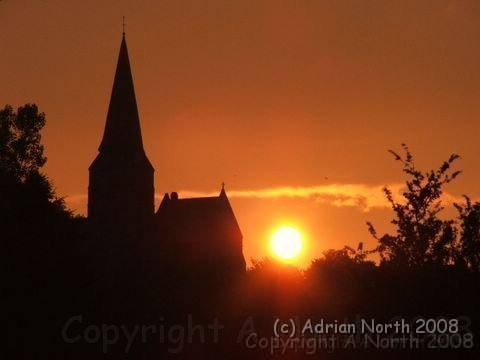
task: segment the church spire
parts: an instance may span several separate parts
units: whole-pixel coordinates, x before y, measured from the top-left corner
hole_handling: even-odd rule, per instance
[[[119,237],[138,236],[153,218],[154,204],[154,170],[144,151],[134,88],[126,42],[125,35],[123,34],[103,138],[99,148],[99,152],[89,168],[89,183],[88,216],[93,227],[106,236]]]
[[[122,151],[133,152],[144,152],[136,100],[126,41],[124,32],[122,33],[122,39],[112,91],[103,138],[99,150],[101,152]]]

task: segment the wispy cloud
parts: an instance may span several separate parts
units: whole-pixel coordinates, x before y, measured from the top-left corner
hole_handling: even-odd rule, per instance
[[[74,194],[72,195],[65,196],[65,201],[67,201],[69,203],[75,203],[75,204],[87,202],[88,198],[87,194]]]
[[[227,192],[229,198],[273,199],[282,198],[295,198],[311,200],[317,203],[328,204],[338,207],[356,207],[368,212],[371,208],[384,208],[390,206],[385,198],[383,191],[384,186],[375,186],[360,184],[331,184],[329,185],[324,185],[305,187],[278,187],[258,189],[252,189],[238,190],[232,189]],[[181,197],[213,196],[218,195],[218,192],[213,193],[189,191],[180,191]],[[388,185],[395,193],[399,193],[402,185],[398,184]]]
[[[391,206],[386,199],[383,190],[386,185],[346,184],[332,184],[328,185],[323,185],[304,187],[292,187],[288,186],[257,189],[228,189],[227,194],[230,199],[270,199],[293,198],[309,200],[319,204],[325,204],[337,207],[345,207],[356,208],[362,211],[367,212],[373,209],[389,208]],[[199,197],[218,196],[219,192],[207,192],[187,190],[179,191],[180,198]],[[84,194],[77,194],[66,197],[66,201],[73,207],[77,207],[87,202],[87,196]],[[402,201],[402,193],[404,190],[404,184],[395,183],[388,185],[397,201]],[[450,205],[456,202],[462,202],[462,198],[445,192],[441,198],[445,205]],[[163,198],[163,194],[156,194],[155,196],[157,203]]]
[[[337,207],[348,207],[357,208],[366,212],[376,208],[389,208],[390,206],[386,198],[383,190],[386,185],[346,184],[332,184],[328,185],[324,185],[305,187],[278,187],[258,189],[232,190],[227,191],[228,198],[261,199],[295,198],[311,200],[317,203],[326,204]],[[184,190],[179,192],[181,197],[191,197],[214,196],[218,195],[218,192],[201,192]],[[395,199],[401,202],[405,184],[397,183],[387,185],[392,191]],[[456,202],[461,202],[463,198],[445,192],[441,198],[445,205],[450,205]]]

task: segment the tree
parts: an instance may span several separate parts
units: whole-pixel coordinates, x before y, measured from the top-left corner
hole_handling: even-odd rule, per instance
[[[384,187],[384,193],[394,212],[395,218],[390,222],[396,226],[396,235],[386,234],[379,238],[375,229],[371,223],[367,223],[370,232],[379,242],[378,250],[381,257],[382,263],[391,263],[404,266],[420,266],[428,264],[436,264],[443,265],[453,263],[456,258],[457,245],[456,240],[457,231],[453,220],[443,220],[439,218],[439,214],[443,209],[441,198],[443,187],[457,177],[462,171],[451,171],[453,163],[460,157],[453,153],[438,169],[425,172],[420,171],[416,167],[411,153],[406,145],[401,144],[406,155],[401,156],[390,149],[390,153],[403,165],[403,172],[407,174],[406,189],[403,193],[403,201],[397,201],[389,187]]]
[[[34,104],[26,104],[15,111],[7,104],[0,112],[0,223],[3,261],[14,285],[29,284],[33,290],[39,283],[38,279],[44,279],[61,268],[61,274],[66,274],[64,265],[73,263],[69,257],[79,243],[83,228],[84,219],[74,215],[66,207],[62,198],[57,197],[50,180],[40,170],[47,161],[43,153],[44,148],[41,142],[41,131],[46,122],[45,117]]]
[[[375,252],[375,250],[365,250],[362,241],[358,245],[356,250],[349,246],[345,246],[341,249],[330,249],[323,252],[323,258],[315,259],[312,264],[315,263],[324,263],[329,265],[327,266],[347,266],[352,265],[352,266],[361,264],[370,263],[369,261],[366,261],[367,256]]]
[[[18,108],[16,113],[10,105],[6,105],[0,112],[0,220],[5,238],[7,234],[19,240],[23,233],[42,230],[32,226],[37,223],[45,225],[50,222],[53,228],[53,219],[63,221],[71,217],[71,213],[66,209],[63,199],[57,197],[48,178],[40,172],[47,159],[44,155],[44,148],[41,142],[41,131],[46,122],[44,113],[39,112],[36,104],[27,104]],[[32,225],[25,228],[25,224]]]
[[[460,222],[460,242],[458,248],[459,255],[457,261],[460,264],[476,272],[480,272],[480,203],[476,202],[472,203],[471,199],[467,196],[464,196],[466,205],[454,204],[459,214],[458,218]]]
[[[63,199],[57,197],[50,181],[40,170],[46,161],[41,142],[41,130],[45,124],[45,115],[39,112],[36,105],[28,104],[18,108],[16,112],[8,105],[0,110],[0,220],[1,262],[5,269],[5,295],[9,312],[6,322],[10,330],[8,342],[15,353],[22,352],[26,333],[41,335],[29,338],[29,345],[40,353],[52,339],[47,336],[42,336],[46,329],[53,331],[55,324],[51,322],[51,313],[68,312],[68,304],[72,304],[78,296],[75,289],[85,276],[78,250],[83,242],[83,218],[73,216],[65,206]]]
[[[41,136],[40,132],[45,124],[45,113],[38,113],[38,107],[34,104],[26,104],[15,112],[10,105],[6,105],[4,109],[0,110],[0,171],[5,174],[12,176],[16,179],[23,182],[31,175],[38,172],[41,167],[45,164],[46,159],[43,153],[44,148],[41,142]]]

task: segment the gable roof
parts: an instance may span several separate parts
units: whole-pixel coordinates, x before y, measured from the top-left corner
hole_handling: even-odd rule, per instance
[[[241,242],[242,236],[241,231],[229,201],[223,189],[219,196],[213,197],[205,197],[180,199],[176,193],[166,194],[161,203],[155,216],[160,233],[166,236],[175,242],[186,244],[192,242],[209,244],[216,241],[222,241],[237,240]]]

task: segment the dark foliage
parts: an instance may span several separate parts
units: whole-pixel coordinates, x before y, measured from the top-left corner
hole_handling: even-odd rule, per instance
[[[455,206],[458,210],[460,226],[460,239],[458,247],[457,263],[462,266],[465,266],[475,272],[480,272],[480,202],[472,202],[469,197],[465,196],[465,205],[455,204]]]
[[[45,162],[40,134],[46,118],[32,105],[26,105],[15,112],[8,106],[0,112],[0,239],[3,245],[2,260],[6,270],[5,290],[1,299],[6,301],[7,317],[5,321],[8,331],[4,358],[35,359],[98,359],[103,358],[156,359],[170,357],[189,359],[248,359],[280,358],[280,354],[271,355],[265,348],[247,349],[244,337],[253,332],[271,339],[275,318],[353,320],[361,316],[384,320],[397,316],[412,318],[416,316],[467,316],[472,323],[470,330],[478,334],[479,312],[478,272],[479,263],[480,205],[466,198],[466,205],[457,205],[459,216],[458,222],[439,220],[441,188],[457,176],[450,168],[457,157],[453,156],[436,171],[423,174],[416,169],[408,149],[405,160],[396,154],[409,178],[404,196],[406,203],[398,203],[387,188],[386,194],[396,214],[397,235],[379,237],[379,248],[383,264],[402,264],[402,268],[394,266],[377,266],[366,258],[372,253],[360,243],[356,250],[349,247],[327,251],[305,271],[268,259],[256,261],[244,277],[219,284],[211,279],[220,275],[183,268],[171,271],[175,258],[168,263],[145,262],[153,257],[140,251],[127,254],[132,259],[131,266],[115,273],[109,272],[102,264],[114,261],[115,253],[98,246],[99,238],[91,238],[84,218],[73,215],[55,193],[49,179],[40,171]],[[111,335],[115,326],[133,327],[152,324],[164,326],[167,338],[162,340],[158,333],[147,342],[135,341],[126,351],[127,339],[122,335],[105,349],[101,341],[87,341],[85,335],[88,329],[109,327]],[[453,358],[450,351],[418,352],[372,351],[338,351],[336,358],[426,358]],[[218,343],[207,337],[204,342],[198,331],[190,342],[187,335],[180,341],[189,318],[198,324],[209,324],[215,318],[223,325]],[[69,344],[62,336],[65,325],[72,316],[82,316],[82,322],[72,327],[70,335],[83,334],[81,341]],[[478,355],[475,349],[454,352],[454,357],[473,359]],[[290,350],[283,358],[304,358],[304,352]],[[168,338],[172,329],[176,329],[175,336]],[[316,357],[329,355],[321,350]]]
[[[403,167],[403,171],[408,177],[401,200],[396,200],[392,190],[387,187],[384,190],[387,200],[391,205],[396,217],[391,221],[395,226],[396,234],[386,234],[380,237],[371,223],[367,223],[370,233],[378,240],[379,244],[377,249],[380,255],[382,264],[401,267],[444,266],[452,265],[461,266],[468,266],[471,270],[478,271],[478,223],[479,218],[477,212],[480,204],[474,204],[467,198],[466,205],[455,205],[459,212],[460,223],[455,219],[444,220],[439,216],[443,209],[441,197],[445,186],[455,179],[462,172],[452,170],[452,166],[459,156],[453,153],[438,169],[422,172],[416,168],[413,157],[407,146],[403,144],[404,157],[393,151],[390,151]]]
[[[0,110],[0,170],[9,174],[21,181],[25,181],[29,175],[36,173],[45,164],[46,160],[43,154],[43,147],[41,143],[41,137],[40,130],[45,126],[45,113],[39,113],[36,105],[32,104],[26,104],[15,112],[11,106],[7,105],[4,109]]]
[[[2,243],[2,263],[6,272],[5,291],[3,296],[7,303],[9,323],[9,337],[19,333],[30,333],[41,334],[40,324],[44,327],[44,331],[51,329],[56,312],[61,310],[61,304],[71,292],[73,281],[77,281],[75,265],[81,252],[82,218],[73,216],[65,207],[63,199],[57,197],[49,180],[40,170],[46,161],[41,143],[40,131],[46,123],[44,113],[39,113],[36,106],[27,104],[14,112],[11,106],[6,106],[0,113],[0,239]],[[7,342],[12,351],[21,351],[22,347],[35,346],[40,352],[48,344],[42,336],[11,339]]]

